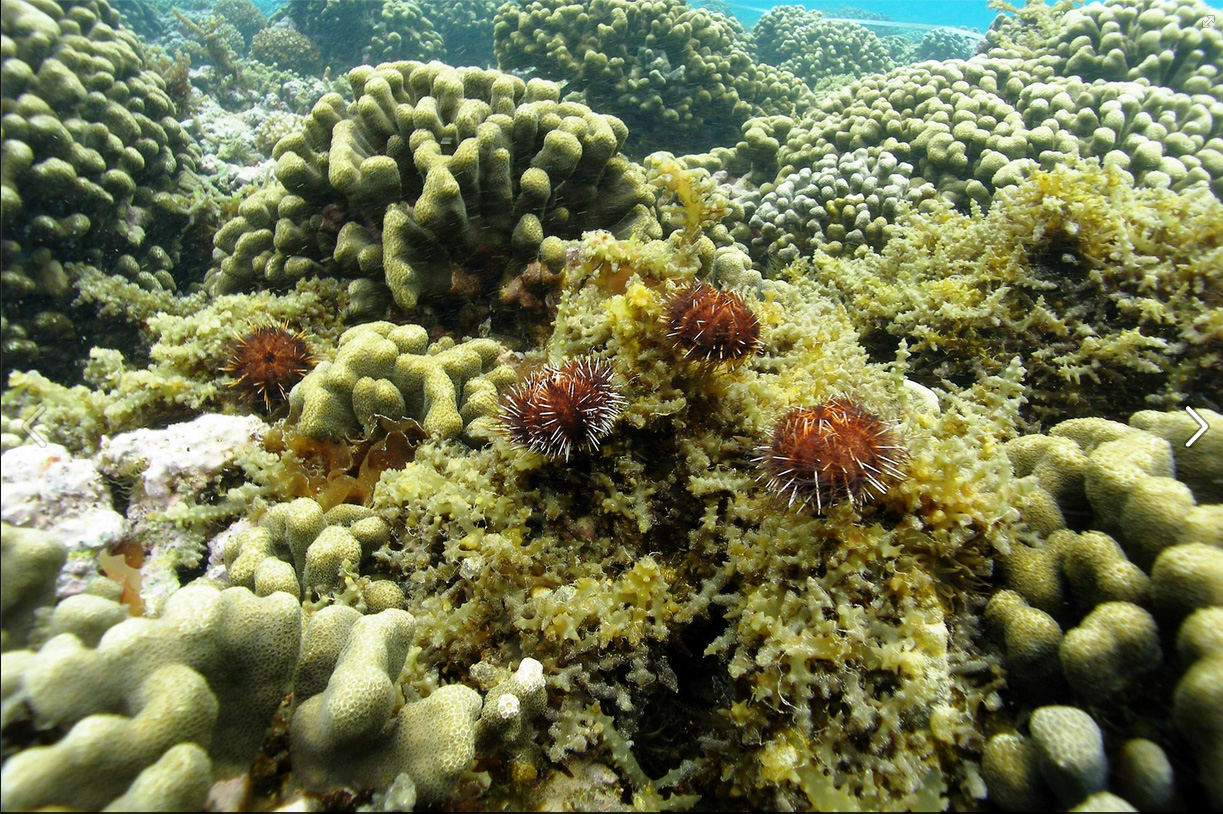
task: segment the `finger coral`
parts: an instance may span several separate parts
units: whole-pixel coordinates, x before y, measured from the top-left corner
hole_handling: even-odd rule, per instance
[[[215,235],[221,259],[207,282],[218,293],[252,287],[283,287],[304,276],[339,276],[374,288],[383,309],[393,302],[404,310],[431,307],[442,315],[453,309],[471,330],[488,315],[492,294],[528,269],[550,245],[545,237],[571,238],[590,228],[609,228],[623,235],[657,233],[657,222],[647,208],[653,201],[639,171],[618,153],[627,132],[620,120],[596,113],[581,104],[559,101],[560,89],[552,83],[472,68],[456,69],[436,63],[400,62],[358,67],[349,73],[355,101],[330,93],[317,102],[304,129],[283,138],[275,147],[276,180],[241,203],[239,214]],[[517,322],[517,311],[507,307],[503,318]]]
[[[643,154],[674,144],[677,135],[702,149],[720,141],[734,141],[739,126],[750,115],[789,113],[810,98],[810,90],[793,74],[754,61],[740,39],[740,32],[722,16],[672,0],[642,4],[616,0],[594,4],[555,0],[534,0],[519,4],[504,4],[498,11],[494,29],[494,45],[499,64],[506,69],[530,69],[582,92],[591,105],[623,118],[632,130],[635,150]]]

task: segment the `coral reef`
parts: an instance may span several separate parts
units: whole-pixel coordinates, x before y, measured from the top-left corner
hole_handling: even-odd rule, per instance
[[[517,277],[551,245],[547,237],[571,238],[590,228],[609,228],[621,235],[658,232],[648,206],[652,201],[638,171],[617,153],[626,133],[623,123],[573,103],[560,103],[556,85],[473,68],[456,70],[437,63],[402,62],[355,69],[349,75],[356,101],[347,105],[338,94],[327,94],[315,107],[304,130],[282,139],[275,148],[277,180],[242,202],[238,215],[217,233],[216,244],[224,256],[209,282],[217,293],[256,285],[282,287],[307,275],[356,277],[349,291],[373,312],[393,301],[401,310],[451,305],[468,333],[488,316],[487,293]]]
[[[1176,731],[1193,746],[1196,770],[1213,804],[1220,802],[1220,788],[1212,768],[1219,756],[1223,721],[1211,708],[1221,696],[1218,633],[1203,634],[1223,600],[1223,504],[1217,503],[1223,471],[1219,458],[1206,459],[1183,445],[1193,432],[1176,413],[1136,412],[1128,425],[1096,418],[1072,419],[1053,426],[1047,435],[1029,435],[1009,441],[1005,447],[1026,494],[1018,504],[1032,535],[1002,558],[1005,589],[991,597],[986,616],[1001,636],[1017,702],[1038,705],[1027,724],[1029,734],[1006,730],[989,738],[982,766],[991,797],[1005,810],[1025,810],[1055,797],[1063,806],[1075,806],[1103,792],[1141,809],[1176,807],[1194,766],[1176,752]],[[1160,641],[1175,629],[1180,661],[1165,657]],[[1145,706],[1166,710],[1169,701],[1175,714],[1169,723],[1164,711],[1147,718]],[[1110,759],[1117,761],[1111,775],[1118,785],[1109,792]],[[1203,485],[1197,497],[1187,482]],[[1223,418],[1206,409],[1208,421]],[[1174,479],[1183,467],[1185,481]]]
[[[317,46],[310,38],[293,28],[278,25],[265,28],[256,33],[251,40],[250,49],[252,57],[270,65],[304,74],[317,72],[322,62],[322,56]]]
[[[499,391],[514,379],[513,370],[500,362],[501,345],[486,337],[455,344],[449,337],[429,345],[427,331],[419,326],[376,322],[352,328],[343,334],[334,360],[322,362],[290,392],[291,415],[301,432],[312,439],[340,438],[360,432],[371,433],[378,417],[396,421],[408,418],[418,421],[428,434],[449,439],[463,433],[470,439],[487,438],[493,430]]]
[[[751,115],[790,114],[809,101],[810,92],[795,75],[755,62],[742,45],[738,31],[720,15],[686,7],[682,0],[659,0],[644,4],[615,0],[600,0],[588,4],[557,0],[534,0],[530,3],[502,5],[497,14],[494,36],[498,64],[505,70],[528,69],[555,81],[563,81],[589,105],[622,118],[632,133],[630,147],[637,155],[672,146],[678,137],[696,149],[705,149],[733,137],[739,126]]]
[[[236,28],[242,35],[248,48],[252,43],[253,38],[267,26],[267,19],[261,10],[250,0],[217,0],[212,6],[212,12]]]
[[[1216,26],[1201,25],[1203,5],[1189,0],[1157,3],[1132,1],[1046,9],[1031,6],[1018,15],[1020,25],[991,32],[991,55],[1023,58],[1052,67],[1058,75],[1077,75],[1088,81],[1102,79],[1111,82],[1135,82],[1170,88],[1182,93],[1207,95],[1218,101],[1223,100],[1223,78],[1216,68],[1223,57],[1223,35]]]
[[[998,190],[1017,184],[1034,167],[1049,169],[1075,158],[1093,157],[1126,170],[1139,186],[1179,189],[1203,185],[1223,197],[1220,91],[1223,33],[1205,22],[1213,12],[1204,4],[1190,0],[1170,4],[1146,0],[1093,6],[1096,11],[1037,15],[1040,26],[1025,17],[1015,23],[1038,47],[999,46],[965,61],[927,62],[865,77],[827,96],[790,126],[777,153],[778,173],[739,197],[750,222],[735,236],[759,258],[774,257],[786,262],[817,248],[832,254],[861,254],[881,248],[900,198],[921,200],[934,192],[966,213],[972,202],[988,208]],[[1143,58],[1143,70],[1103,70],[1087,46],[1095,26],[1105,26],[1109,61]],[[1122,14],[1129,22],[1108,21],[1112,14]]]
[[[344,0],[296,0],[283,6],[272,19],[283,17],[292,23],[294,29],[320,46],[324,63],[334,70],[343,72],[363,63],[370,65],[385,61],[408,60],[426,61],[443,57],[445,46],[443,39],[420,4],[411,0],[378,0],[355,3]]]
[[[874,33],[855,23],[825,19],[821,12],[808,10],[797,6],[774,6],[764,14],[752,29],[758,59],[793,74],[812,87],[830,75],[845,75],[855,78],[871,73],[886,71],[894,66],[884,45]]]
[[[124,320],[146,326],[149,359],[129,358],[114,348],[96,347],[91,350],[85,373],[86,384],[66,387],[35,371],[12,373],[2,402],[5,414],[14,417],[39,416],[39,427],[51,441],[64,445],[73,454],[96,452],[103,437],[150,426],[163,425],[240,401],[221,373],[231,355],[233,343],[242,326],[272,321],[303,332],[315,343],[333,344],[341,331],[335,318],[346,308],[347,296],[332,280],[301,281],[290,294],[257,293],[208,298],[200,294],[176,299],[145,293],[99,274],[81,280],[82,298],[118,312]]]
[[[1121,419],[1142,407],[1168,407],[1197,392],[1203,406],[1219,408],[1212,394],[1223,391],[1223,308],[1219,301],[1223,205],[1205,190],[1181,194],[1166,190],[1136,190],[1117,168],[1088,166],[1041,171],[1000,195],[988,214],[961,215],[932,199],[926,214],[911,216],[880,253],[849,261],[817,255],[806,268],[820,280],[822,288],[847,306],[857,327],[879,354],[890,355],[896,336],[904,339],[913,353],[909,363],[922,380],[962,380],[1001,368],[1013,353],[1022,353],[1028,373],[1029,410],[1036,418],[1096,415]]]
[[[146,67],[144,48],[131,31],[120,27],[118,14],[105,2],[41,3],[13,0],[3,14],[3,169],[0,174],[3,274],[3,372],[37,364],[45,374],[64,380],[79,379],[81,359],[110,325],[91,309],[73,307],[78,277],[84,269],[98,269],[148,290],[174,290],[177,284],[172,272],[189,216],[202,205],[194,170],[199,150],[181,128],[160,74]]]
[[[750,33],[730,15],[678,2],[307,0],[276,11],[271,29],[252,0],[141,0],[132,20],[176,19],[148,53],[102,0],[4,0],[4,343],[49,349],[73,327],[82,383],[56,383],[51,369],[14,372],[0,402],[0,662],[0,807],[138,810],[572,810],[728,808],[779,810],[1191,810],[1223,806],[1223,516],[1223,320],[1219,38],[1196,0],[1113,0],[1083,9],[1031,3],[999,18],[979,55],[873,73],[896,60],[972,41],[945,31],[890,40],[862,9],[838,10],[863,26],[780,7]],[[309,80],[248,55],[311,57],[299,37],[315,41],[327,72]],[[59,294],[7,302],[22,276]],[[624,149],[709,150],[628,159]],[[47,240],[57,217],[81,233]],[[1198,428],[1187,403],[1213,428],[1186,446]],[[76,166],[73,185],[41,185]]]
[[[932,60],[970,59],[974,52],[974,43],[957,32],[936,28],[926,32],[918,42],[906,62],[916,62]]]
[[[442,37],[445,45],[446,62],[455,66],[496,67],[497,62],[493,47],[493,30],[496,12],[500,4],[494,0],[440,0],[440,2],[426,2],[425,7],[431,15],[432,23]]]

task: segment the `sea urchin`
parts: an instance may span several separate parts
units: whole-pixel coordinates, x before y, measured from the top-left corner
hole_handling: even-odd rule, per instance
[[[572,450],[596,450],[625,406],[625,401],[614,385],[610,363],[600,359],[582,358],[536,372],[507,393],[500,418],[510,440],[543,454],[568,460]]]
[[[847,398],[834,398],[817,406],[791,409],[776,424],[770,445],[762,448],[758,461],[763,463],[770,488],[786,498],[792,507],[797,500],[806,503],[814,500],[818,514],[823,514],[825,508],[843,500],[858,504],[883,495],[891,483],[904,479],[902,467],[906,454],[893,425],[875,416]]]
[[[722,291],[709,284],[699,281],[675,293],[667,303],[666,316],[668,335],[685,354],[685,358],[709,365],[742,360],[756,351],[759,343],[760,326],[757,317],[736,293]]]
[[[262,399],[267,410],[271,412],[273,397],[284,401],[293,386],[299,382],[311,368],[314,358],[303,333],[293,333],[283,326],[258,328],[235,339],[228,362],[222,369],[236,378],[232,385],[251,401]]]

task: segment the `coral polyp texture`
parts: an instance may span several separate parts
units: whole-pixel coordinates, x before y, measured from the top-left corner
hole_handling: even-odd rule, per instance
[[[574,451],[597,451],[601,442],[610,432],[626,403],[615,382],[611,365],[603,359],[580,358],[533,373],[506,394],[500,418],[505,433],[511,441],[547,456],[568,459]]]
[[[84,302],[75,307],[77,277],[84,269],[98,269],[145,291],[173,291],[177,286],[173,272],[189,217],[202,203],[195,170],[200,150],[180,125],[161,76],[146,66],[144,47],[132,32],[120,26],[119,15],[105,2],[5,2],[3,18],[3,119],[0,223],[2,227],[3,372],[34,365],[61,380],[79,379],[81,362],[96,338],[106,335],[102,310]]]
[[[1108,809],[1127,803],[1143,809],[1176,808],[1184,792],[1206,796],[1216,808],[1223,800],[1223,787],[1214,768],[1223,754],[1223,720],[1218,713],[1223,690],[1223,638],[1205,628],[1217,622],[1223,599],[1223,463],[1217,438],[1201,449],[1185,446],[1198,426],[1185,412],[1142,411],[1131,416],[1128,424],[1096,418],[1071,419],[1052,426],[1047,434],[1021,436],[1005,444],[1018,481],[1017,504],[1030,531],[1000,559],[1003,585],[986,606],[986,618],[1001,641],[1017,707],[1015,726],[992,736],[985,745],[982,770],[992,798],[1005,810],[1028,810],[1034,805],[1088,806],[1098,795],[1108,795]],[[1175,757],[1185,743],[1195,751],[1195,766]],[[1203,790],[1186,787],[1182,776],[1197,772]],[[1223,419],[1218,413],[1203,408],[1201,415],[1211,424]],[[1142,721],[1166,720],[1170,705],[1173,720],[1149,729]],[[1178,658],[1165,650],[1174,641]]]
[[[222,369],[234,377],[232,385],[249,402],[262,402],[266,410],[270,412],[274,401],[287,400],[289,391],[307,374],[315,361],[304,334],[291,332],[285,327],[271,326],[256,328],[235,338],[229,360]]]
[[[893,61],[879,38],[868,29],[854,22],[826,19],[819,11],[809,11],[800,6],[774,6],[757,21],[752,31],[756,54],[762,61],[794,74],[813,87],[821,81],[836,76],[858,77],[865,74],[883,72],[893,67]]]
[[[848,398],[837,397],[813,407],[801,407],[790,410],[777,422],[769,445],[761,449],[760,457],[770,488],[785,498],[790,506],[814,504],[818,515],[839,502],[862,504],[886,494],[890,484],[904,477],[905,448],[892,424],[865,410]]]
[[[706,283],[698,282],[679,290],[667,303],[666,316],[667,335],[684,354],[684,358],[707,364],[732,363],[745,359],[757,350],[760,339],[760,321],[740,296],[733,292],[724,292]]]
[[[494,44],[499,65],[504,69],[530,69],[549,79],[566,82],[590,104],[624,119],[632,131],[635,155],[674,146],[676,136],[689,142],[699,150],[736,137],[738,128],[750,115],[791,114],[811,99],[811,92],[794,74],[754,61],[740,40],[740,32],[723,17],[698,8],[689,8],[680,0],[656,0],[647,3],[607,0],[584,4],[566,0],[536,0],[500,6],[494,28]]]
[[[740,189],[737,197],[747,215],[736,236],[760,259],[771,257],[788,262],[817,248],[831,254],[859,255],[880,249],[889,237],[902,199],[916,205],[938,195],[966,213],[973,202],[987,209],[998,191],[1016,185],[1034,168],[1049,169],[1074,158],[1096,158],[1127,172],[1140,187],[1183,189],[1202,186],[1223,197],[1223,30],[1214,24],[1218,10],[1196,0],[1095,3],[1083,9],[1028,4],[1013,23],[990,33],[994,46],[971,59],[921,63],[866,75],[828,95],[791,119],[784,135],[763,142],[752,130],[768,131],[768,119],[752,119],[743,124],[744,140],[732,150],[729,140],[700,163],[739,176],[767,143],[777,157],[773,173]],[[783,45],[804,29],[772,39]]]
[[[648,207],[653,202],[639,170],[617,153],[628,131],[621,121],[578,104],[559,101],[559,88],[554,83],[472,68],[455,69],[438,63],[398,62],[350,70],[354,102],[329,93],[316,104],[305,127],[275,145],[276,180],[241,203],[238,215],[217,232],[215,244],[223,257],[208,282],[218,293],[252,287],[284,287],[305,276],[326,275],[352,279],[351,292],[373,316],[392,303],[408,311],[424,305],[474,309],[465,325],[472,328],[486,317],[491,296],[541,258],[559,260],[564,253],[558,238],[574,238],[586,229],[605,228],[622,235],[658,233],[658,226]]]
[[[479,338],[457,343],[447,337],[430,344],[427,331],[420,326],[377,322],[351,328],[342,335],[334,359],[323,361],[290,392],[291,420],[302,434],[314,439],[339,439],[373,431],[379,417],[395,421],[412,418],[430,435],[451,438],[464,433],[470,438],[488,438],[494,427],[499,390],[513,380],[513,369],[499,361],[502,349],[494,339]]]
[[[273,19],[283,17],[292,22],[294,30],[319,43],[325,61],[334,71],[343,72],[363,63],[374,64],[385,61],[411,59],[424,61],[443,57],[445,48],[443,39],[420,3],[410,0],[373,0],[369,2],[352,3],[341,0],[297,0],[282,7]]]

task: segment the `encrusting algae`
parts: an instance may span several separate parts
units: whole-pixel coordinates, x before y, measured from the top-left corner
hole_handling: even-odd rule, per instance
[[[982,210],[932,199],[899,210],[872,251],[813,254],[761,270],[735,236],[742,209],[734,179],[666,152],[631,161],[625,123],[568,98],[553,82],[405,60],[352,70],[350,98],[331,92],[275,148],[277,171],[216,235],[217,264],[194,293],[177,294],[84,268],[74,277],[82,298],[139,330],[136,344],[91,348],[80,385],[15,371],[4,394],[2,808],[613,809],[925,810],[1134,804],[1155,809],[1223,801],[1211,763],[1221,752],[1223,475],[1217,433],[1185,447],[1196,426],[1177,405],[1210,397],[1221,367],[1220,202],[1205,190],[1138,189],[1114,161],[1032,168]],[[766,167],[786,129],[780,120],[749,119],[736,154]],[[559,26],[571,13],[550,0],[522,8]],[[303,2],[292,14],[314,26],[333,12]],[[51,2],[25,0],[22,15],[52,14]],[[425,13],[387,2],[386,20]],[[383,20],[369,48],[409,47],[384,37]],[[19,435],[36,420],[45,449]]]

